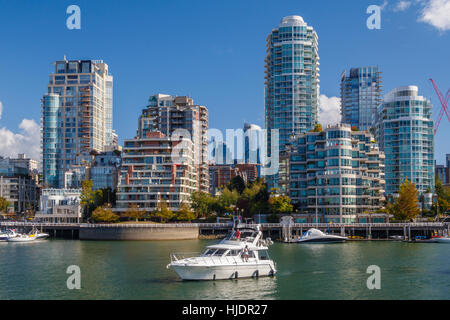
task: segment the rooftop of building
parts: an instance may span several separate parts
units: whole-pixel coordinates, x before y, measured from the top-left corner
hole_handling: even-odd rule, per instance
[[[306,26],[306,24],[301,16],[295,15],[290,15],[292,16],[287,16],[282,19],[280,25],[279,23],[279,27],[292,26]]]
[[[419,96],[418,93],[419,89],[418,86],[412,85],[408,85],[410,86],[401,86],[394,89],[387,93],[384,97],[384,101],[386,102],[390,102],[400,100],[405,100],[413,98],[416,99],[421,100],[425,100],[424,96]]]

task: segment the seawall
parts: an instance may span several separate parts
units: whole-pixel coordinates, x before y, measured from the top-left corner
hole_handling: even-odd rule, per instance
[[[141,226],[133,225],[103,225],[94,225],[96,226],[81,227],[79,231],[79,240],[141,240],[145,241],[150,240],[187,240],[198,239],[199,235],[199,227],[194,224],[192,226],[186,225],[166,224],[168,225],[145,225]]]

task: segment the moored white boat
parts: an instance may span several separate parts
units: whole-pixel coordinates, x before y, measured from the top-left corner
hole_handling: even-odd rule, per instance
[[[0,232],[0,241],[6,241],[9,239],[7,238],[12,238],[17,236],[16,230],[10,229],[7,230],[3,232]]]
[[[36,240],[36,234],[26,235],[28,234],[18,234],[17,236],[13,237],[7,239],[8,242],[31,242]]]
[[[434,242],[443,243],[449,243],[450,245],[450,237],[437,237],[432,239],[434,239]]]
[[[321,231],[313,228],[308,230],[305,234],[296,240],[297,243],[336,243],[343,242],[347,240],[347,237],[326,234]]]
[[[50,235],[47,233],[40,232],[36,232],[36,238],[39,239],[43,240],[44,239],[48,238]]]
[[[274,262],[269,258],[268,251],[268,246],[273,243],[270,239],[263,240],[261,231],[259,225],[256,225],[254,229],[240,229],[241,237],[237,236],[235,229],[224,239],[219,243],[214,245],[208,246],[205,252],[200,255],[195,255],[191,254],[188,258],[186,254],[171,254],[171,263],[167,265],[167,268],[171,268],[184,280],[214,280],[271,276],[276,273],[276,268]],[[245,256],[248,251],[248,257]]]

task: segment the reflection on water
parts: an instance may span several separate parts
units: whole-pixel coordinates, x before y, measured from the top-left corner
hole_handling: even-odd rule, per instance
[[[277,283],[277,277],[263,277],[258,279],[249,279],[227,280],[192,283],[182,283],[186,286],[191,286],[195,293],[194,299],[224,299],[228,300],[249,299],[273,299],[276,297]]]
[[[164,241],[160,242],[48,240],[30,243],[0,243],[0,299],[222,299],[232,300],[247,299],[450,299],[450,281],[445,280],[450,273],[450,263],[449,246],[437,244],[416,244],[397,242],[350,242],[339,244],[287,244],[275,243],[270,249],[270,256],[275,261],[278,272],[275,277],[264,277],[257,279],[248,279],[209,281],[181,281],[174,271],[165,267],[170,261],[169,253],[174,252],[197,252],[216,241],[197,240],[189,241]],[[367,275],[366,270],[369,265],[379,265],[382,273],[382,290],[368,290],[366,286]],[[78,265],[81,269],[81,290],[68,290],[66,284],[67,277],[66,270],[69,265]]]

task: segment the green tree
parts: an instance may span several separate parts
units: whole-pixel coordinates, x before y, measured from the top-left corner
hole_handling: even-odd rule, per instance
[[[113,213],[111,209],[107,206],[102,206],[95,209],[92,214],[92,219],[97,222],[108,222],[113,223],[118,221],[119,220],[119,216],[118,215]]]
[[[291,199],[287,196],[283,195],[279,196],[272,197],[269,201],[270,205],[273,213],[278,213],[283,214],[290,213],[293,211],[293,207],[291,203]]]
[[[170,210],[166,202],[167,201],[160,201],[158,205],[158,207],[156,211],[155,210],[155,215],[161,219],[161,222],[165,222],[173,218],[174,217],[174,213]]]
[[[243,194],[242,193],[246,187],[244,179],[239,175],[237,175],[231,179],[228,185],[228,189],[233,190],[237,190],[239,194]]]
[[[94,203],[94,190],[93,192],[92,187],[93,185],[92,180],[84,180],[82,183],[81,193],[80,198],[83,209],[85,216],[85,218],[89,218],[90,214],[91,213],[93,208],[92,207]]]
[[[209,193],[201,192],[198,191],[191,194],[191,207],[199,217],[208,217],[211,213],[216,204],[216,199],[213,198]]]
[[[183,202],[180,207],[178,213],[176,217],[178,221],[191,221],[195,219],[196,218],[196,214],[192,211],[190,207],[187,203]]]
[[[103,188],[96,191],[95,190],[94,199],[95,206],[101,206],[105,204],[110,204],[115,207],[116,199],[116,190],[113,190],[109,187],[105,188]]]
[[[420,214],[420,210],[418,204],[418,192],[416,188],[414,183],[412,183],[407,179],[405,179],[404,183],[401,184],[399,190],[399,196],[396,200],[394,204],[388,204],[387,208],[391,214],[393,214],[395,219],[401,221],[414,219]]]
[[[435,182],[435,190],[437,197],[437,203],[434,203],[432,209],[433,212],[439,212],[439,214],[446,214],[447,212],[450,208],[450,192],[446,189],[443,186],[441,181],[437,175]]]
[[[237,203],[239,198],[239,194],[237,190],[232,191],[228,188],[224,188],[221,193],[221,194],[216,196],[215,201],[213,201],[213,210],[220,214],[223,214],[227,212],[232,212]]]
[[[94,193],[93,199],[94,197],[93,203],[95,207],[95,208],[101,206],[105,204],[105,202],[103,200],[104,194],[103,196],[103,191],[102,189],[100,189],[92,192]]]

